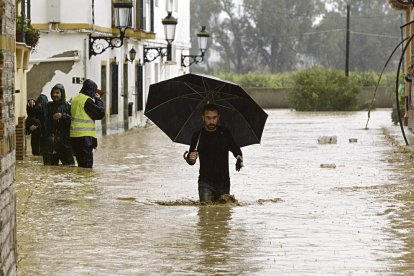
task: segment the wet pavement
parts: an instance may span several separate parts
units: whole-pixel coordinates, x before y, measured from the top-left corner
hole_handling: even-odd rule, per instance
[[[406,275],[414,273],[414,239],[412,178],[410,173],[403,173],[401,159],[385,133],[401,142],[399,127],[391,124],[390,109],[372,111],[368,130],[364,130],[367,112],[344,112],[328,113],[296,112],[288,110],[267,110],[269,116],[262,139],[262,144],[243,148],[245,166],[239,173],[234,170],[235,161],[231,161],[232,194],[238,199],[240,205],[201,206],[197,204],[197,186],[198,166],[188,166],[181,156],[188,146],[173,143],[154,126],[101,138],[95,156],[95,166],[93,170],[65,167],[44,167],[40,158],[30,156],[17,164],[17,211],[18,265],[19,275],[330,275],[335,274]],[[318,144],[317,137],[337,135],[337,144]],[[335,164],[336,168],[321,168],[320,164]],[[413,168],[405,165],[404,170],[413,172]],[[350,143],[349,138],[357,138],[357,143]]]

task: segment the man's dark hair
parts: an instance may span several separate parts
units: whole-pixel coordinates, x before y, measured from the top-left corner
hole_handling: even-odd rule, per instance
[[[218,114],[219,112],[218,108],[215,104],[211,103],[207,103],[204,107],[203,109],[203,113],[204,115],[206,111],[217,111]]]

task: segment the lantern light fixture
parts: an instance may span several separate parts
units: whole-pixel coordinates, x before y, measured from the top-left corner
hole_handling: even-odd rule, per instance
[[[132,47],[128,53],[130,54],[128,55],[125,54],[125,61],[133,62],[135,60],[136,56],[136,50],[133,48]]]
[[[132,2],[114,2],[113,5],[114,11],[114,15],[115,27],[119,29],[120,34],[118,37],[112,36],[93,36],[91,33],[89,36],[89,57],[95,56],[101,54],[109,48],[113,49],[116,48],[120,48],[123,44],[126,29],[131,28],[132,26]]]
[[[197,33],[199,50],[200,50],[201,54],[199,55],[181,55],[181,66],[184,67],[188,67],[192,65],[192,64],[196,64],[200,63],[204,61],[205,52],[207,51],[208,39],[210,36],[208,32],[206,30],[206,26],[202,26],[201,32]]]
[[[144,45],[143,51],[144,59],[144,63],[153,62],[156,58],[160,57],[162,58],[166,56],[167,57],[167,61],[171,61],[172,57],[172,43],[174,39],[175,35],[176,26],[178,22],[177,19],[172,16],[172,12],[169,11],[166,17],[162,21],[163,26],[164,24],[164,29],[165,39],[167,42],[167,47],[148,47]]]

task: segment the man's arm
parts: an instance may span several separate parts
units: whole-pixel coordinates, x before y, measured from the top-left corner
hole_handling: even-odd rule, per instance
[[[229,149],[233,154],[233,156],[237,159],[235,167],[236,167],[236,171],[240,171],[240,170],[243,166],[243,157],[242,152],[240,148],[236,143],[234,140],[233,136],[231,134],[229,130],[228,133]]]
[[[189,153],[185,159],[186,161],[189,165],[193,165],[195,164],[198,157],[198,152],[197,154],[196,147],[198,141],[199,133],[200,132],[195,132],[192,137],[190,146],[189,151]]]
[[[85,103],[84,108],[85,108],[85,112],[94,120],[99,120],[103,119],[105,115],[105,111],[104,107],[103,102],[101,99],[96,97],[94,102],[92,99],[88,99]]]
[[[242,152],[240,148],[236,143],[234,140],[234,139],[229,130],[227,130],[228,139],[229,145],[229,149],[233,154],[234,157],[242,160],[243,158]]]

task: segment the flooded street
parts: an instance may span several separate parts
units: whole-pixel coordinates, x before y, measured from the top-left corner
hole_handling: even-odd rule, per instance
[[[231,192],[238,200],[241,206],[199,206],[193,203],[198,200],[197,184],[198,166],[188,166],[181,156],[188,146],[173,143],[155,126],[101,138],[95,156],[95,165],[93,171],[77,168],[43,166],[41,158],[29,156],[17,165],[17,208],[18,275],[327,275],[336,274],[405,275],[414,273],[414,237],[412,180],[398,169],[401,164],[393,159],[393,148],[384,135],[383,126],[400,139],[399,127],[391,124],[390,109],[372,111],[368,130],[364,130],[367,112],[319,113],[296,112],[288,110],[267,110],[269,116],[262,139],[262,144],[242,148],[245,166],[239,173],[234,170],[235,159],[231,159]],[[337,135],[337,144],[317,144],[317,138],[324,135]],[[321,168],[320,164],[335,164],[337,168]],[[358,143],[349,143],[349,138],[358,138]]]

